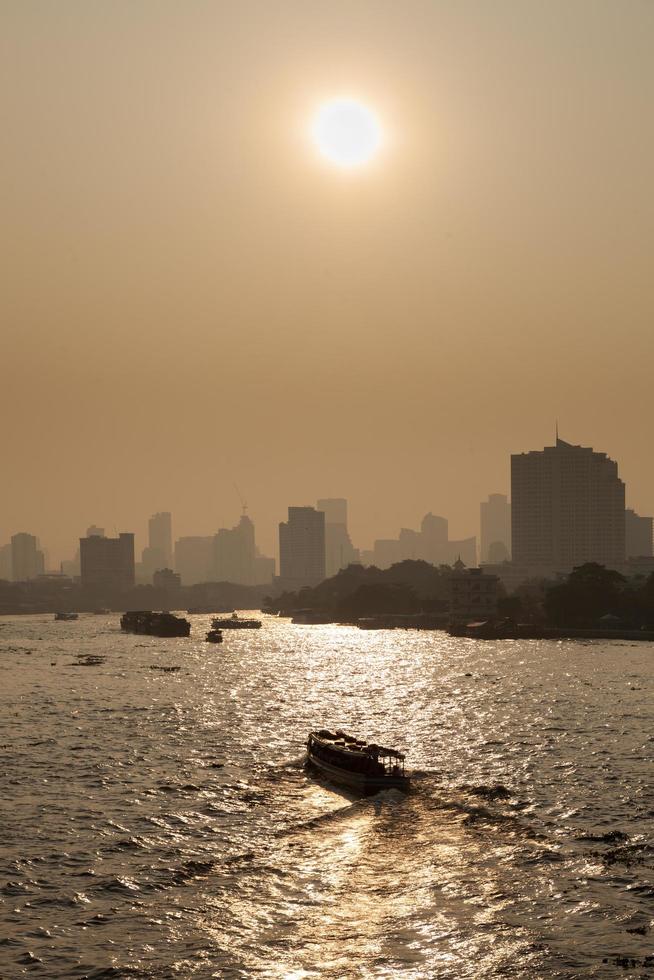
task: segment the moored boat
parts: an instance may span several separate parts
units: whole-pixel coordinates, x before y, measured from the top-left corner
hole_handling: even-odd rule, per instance
[[[215,643],[219,643],[223,642],[222,630],[213,628],[207,632],[206,637],[207,642]]]
[[[130,611],[123,614],[120,621],[121,629],[128,632],[164,637],[187,637],[190,633],[191,625],[187,620],[167,612],[137,611]]]
[[[342,731],[317,730],[310,733],[307,742],[307,763],[332,781],[364,793],[373,793],[383,789],[395,788],[407,791],[410,785],[410,778],[405,771],[405,755],[397,750],[366,742],[349,735]]]
[[[72,612],[56,612],[53,619],[60,621],[73,621],[78,619],[78,613]]]

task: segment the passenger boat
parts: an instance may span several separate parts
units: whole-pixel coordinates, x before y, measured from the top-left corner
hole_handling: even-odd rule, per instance
[[[231,616],[226,618],[216,617],[212,620],[212,629],[259,629],[262,625],[261,621],[255,619],[245,618],[240,618],[235,611]]]
[[[123,614],[120,621],[121,629],[128,632],[164,637],[189,637],[191,626],[189,621],[167,612],[137,611],[131,611]]]
[[[318,730],[310,733],[307,742],[307,763],[330,780],[363,793],[375,793],[382,789],[393,788],[407,791],[410,785],[410,778],[405,771],[405,755],[396,750],[360,740],[341,731]]]
[[[213,628],[207,632],[206,637],[207,642],[215,643],[219,643],[223,642],[222,630]]]
[[[56,612],[53,619],[60,621],[73,621],[78,619],[78,614],[73,612]]]

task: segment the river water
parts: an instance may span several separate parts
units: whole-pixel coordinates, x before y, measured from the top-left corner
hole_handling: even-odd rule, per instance
[[[0,780],[0,977],[141,978],[519,978],[654,977],[654,698],[654,645],[621,642],[477,641],[412,631],[360,631],[351,627],[296,626],[265,616],[262,630],[226,633],[222,646],[201,641],[209,619],[195,615],[190,639],[162,639],[121,634],[117,616],[84,616],[69,624],[41,616],[0,618],[1,771]],[[405,750],[415,777],[408,796],[392,790],[361,800],[307,775],[302,765],[305,735],[313,727],[338,727]]]

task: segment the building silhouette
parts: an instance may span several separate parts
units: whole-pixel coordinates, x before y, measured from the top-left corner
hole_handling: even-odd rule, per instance
[[[0,547],[0,580],[10,581],[12,578],[12,548],[11,543],[8,543]]]
[[[291,590],[319,584],[325,577],[325,513],[310,506],[288,507],[288,521],[279,523],[280,581],[280,587]]]
[[[625,561],[625,487],[618,475],[617,463],[606,456],[589,448],[569,444],[557,437],[556,444],[543,450],[511,455],[512,559],[515,564],[552,572],[567,572],[576,566],[589,562],[597,562],[611,568],[619,567]]]
[[[256,552],[254,524],[247,515],[243,514],[236,526],[230,529],[221,528],[213,538],[213,577],[214,581],[246,585],[254,585],[256,577]]]
[[[11,536],[11,565],[13,581],[27,581],[36,578],[44,573],[44,555],[39,549],[39,543],[36,537],[23,531]]]
[[[625,514],[625,538],[626,558],[653,557],[653,518],[640,516],[631,509],[626,509]]]
[[[186,536],[178,539],[175,544],[175,570],[180,574],[183,586],[192,585],[208,582],[214,580],[213,565],[213,536]]]
[[[343,498],[322,498],[317,501],[317,509],[325,514],[325,573],[328,578],[336,574],[340,570],[359,560],[359,552],[352,545],[347,526],[347,500]]]
[[[140,580],[144,582],[152,582],[155,571],[171,567],[173,562],[172,529],[172,520],[170,512],[163,512],[152,515],[148,522],[148,544],[142,551],[140,567],[136,570]]]
[[[164,568],[156,571],[153,576],[153,584],[155,588],[171,592],[179,589],[181,585],[181,576],[169,568]]]
[[[122,591],[133,587],[135,582],[134,533],[120,533],[118,537],[112,538],[94,534],[80,539],[80,560],[81,582],[83,587],[101,592],[109,592]]]
[[[469,566],[475,566],[477,562],[477,551],[475,536],[465,539],[449,540],[449,525],[447,519],[428,513],[422,520],[419,531],[403,527],[397,539],[377,539],[373,545],[372,563],[382,570],[398,562],[406,560],[422,560],[434,565],[451,565],[459,559]]]
[[[511,555],[511,507],[506,496],[501,494],[490,494],[487,501],[480,503],[480,562],[498,562],[509,560]]]
[[[91,525],[86,531],[86,536],[91,537],[95,536],[104,537],[105,535],[105,529],[99,527],[95,525]]]

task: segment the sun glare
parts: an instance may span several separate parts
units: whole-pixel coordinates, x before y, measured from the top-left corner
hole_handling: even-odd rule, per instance
[[[352,99],[337,99],[324,104],[318,109],[311,126],[311,138],[316,148],[322,157],[340,168],[349,169],[360,167],[370,162],[376,155],[382,146],[383,138],[382,128],[376,115],[366,106]]]

